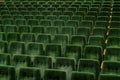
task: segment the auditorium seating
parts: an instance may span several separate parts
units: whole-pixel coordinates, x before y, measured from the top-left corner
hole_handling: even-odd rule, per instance
[[[120,36],[120,17],[119,19],[120,14],[120,10],[119,6],[120,2],[119,0],[22,0],[24,1],[18,0],[7,0],[3,1],[0,1],[0,80],[107,80],[105,79],[114,80],[120,80],[120,68],[119,70],[120,64]]]

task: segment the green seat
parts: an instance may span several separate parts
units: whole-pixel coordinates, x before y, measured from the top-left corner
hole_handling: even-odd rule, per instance
[[[51,35],[49,34],[38,34],[36,40],[36,42],[46,43],[50,43],[51,41]]]
[[[45,10],[45,7],[40,7],[42,6],[38,7],[38,11],[42,12],[43,11]]]
[[[20,68],[18,78],[18,80],[43,80],[41,78],[41,74],[39,69],[37,68],[23,67],[24,68]]]
[[[105,39],[106,35],[105,36],[106,33],[106,29],[104,28],[93,28],[93,35],[98,36],[103,36]]]
[[[86,40],[85,36],[77,35],[72,35],[71,42],[73,44],[78,45],[82,45],[86,44]]]
[[[67,76],[65,71],[58,70],[54,69],[46,69],[44,72],[44,80],[66,80],[67,77],[65,76]]]
[[[45,32],[45,28],[41,26],[32,26],[31,29],[31,33],[37,33],[35,34],[44,33]]]
[[[50,7],[50,5],[48,4],[42,4],[42,6],[46,8]],[[47,1],[48,0],[46,0],[46,1]]]
[[[100,74],[100,76],[99,80],[105,80],[107,79],[112,80],[119,80],[120,78],[120,76],[119,75],[107,74]]]
[[[47,10],[53,12],[51,11],[55,11],[56,8],[54,7],[48,7]],[[51,5],[53,5],[52,3]]]
[[[53,68],[53,65],[52,58],[47,56],[35,56],[33,62],[33,66],[36,67],[44,69],[48,69]]]
[[[115,75],[119,74],[119,71],[118,71],[120,67],[120,62],[118,61],[111,61],[105,60],[103,63],[103,67],[101,71],[102,74],[107,74],[111,75],[112,74],[114,75],[117,74]]]
[[[94,22],[96,19],[97,18],[93,15],[95,14],[91,15],[89,14],[85,16],[84,19],[87,20],[92,20]]]
[[[21,2],[23,5],[28,5],[26,4],[30,5],[27,3],[30,3],[26,0]],[[20,0],[18,0],[18,1],[19,1]]]
[[[104,37],[100,36],[89,36],[88,44],[91,45],[95,45],[104,47]]]
[[[15,21],[16,25],[26,25],[26,23],[27,23],[25,19],[16,19]]]
[[[16,17],[16,19],[18,18],[16,16],[21,16],[20,20],[22,18],[23,19],[24,18],[18,10],[13,10],[15,11],[11,11],[11,16],[12,14],[14,19]],[[17,5],[16,4],[16,6],[17,6]]]
[[[2,41],[6,40],[6,37],[5,32],[0,32],[0,41]]]
[[[5,3],[3,2],[2,1],[1,7],[1,11],[2,15],[6,14],[10,14],[9,13],[8,9]]]
[[[51,21],[47,19],[44,19],[40,21],[40,25],[45,26],[51,26],[52,24],[52,22]]]
[[[39,21],[46,18],[45,17],[44,15],[35,15],[35,19],[38,19]]]
[[[16,21],[19,25],[19,23],[17,22],[22,19],[23,21],[24,17],[21,15],[17,15],[17,12],[15,16],[15,13],[13,13],[13,17]],[[11,12],[11,14],[12,14],[12,13]],[[21,22],[22,24],[22,21]],[[23,22],[24,24],[24,21]],[[18,20],[18,21],[17,21],[17,20]]]
[[[23,16],[31,14],[29,13],[30,12],[26,10],[26,8],[22,8],[22,7],[18,9],[22,12],[21,13]],[[20,10],[20,9],[21,9],[22,10]]]
[[[81,7],[80,6],[79,11],[84,11],[82,12],[87,13],[88,9],[87,7]]]
[[[61,34],[67,34],[71,36],[71,35],[75,34],[75,28],[73,27],[62,27],[61,32]]]
[[[90,31],[92,29],[93,25],[93,21],[91,20],[82,20],[80,24],[80,27],[89,27]]]
[[[31,66],[31,63],[30,56],[18,54],[14,54],[11,62],[11,65],[16,67],[17,68],[24,67]]]
[[[97,80],[99,73],[100,69],[99,68],[100,65],[98,60],[93,60],[95,59],[91,60],[93,59],[79,59],[78,66],[78,71],[83,73],[86,74],[86,77],[91,74],[92,77],[94,74],[93,80]],[[88,80],[90,79],[86,79],[84,80]]]
[[[68,57],[78,60],[79,59],[82,57],[82,47],[79,45],[71,44],[69,44],[65,46],[65,56]]]
[[[82,7],[83,8],[87,8],[87,12],[89,10],[90,6],[92,3],[92,2],[87,1],[86,3],[85,1],[83,5],[82,3],[80,9]],[[83,0],[83,1],[84,1],[85,0]]]
[[[110,5],[112,0],[105,0],[104,4],[105,3],[103,6],[104,7],[111,7],[111,5]]]
[[[75,72],[72,72],[71,76],[71,80],[95,80],[95,75],[92,73],[83,72],[79,72],[73,71]]]
[[[6,65],[8,66],[0,65],[0,79],[3,80],[16,80],[15,75],[15,68],[12,66],[10,66]]]
[[[120,33],[120,29],[118,28],[111,28],[109,31],[109,35],[107,36],[110,36],[119,37]]]
[[[74,7],[69,7],[67,10],[69,11],[76,12],[78,10]]]
[[[79,25],[79,21],[77,20],[69,20],[66,22],[66,26],[78,27]]]
[[[1,18],[0,20],[0,32],[4,32],[4,26],[1,25]]]
[[[96,1],[92,3],[97,4],[101,5],[101,1],[95,0]]]
[[[0,65],[10,65],[10,58],[11,60],[10,56],[11,58],[10,54],[2,53],[0,53]]]
[[[78,27],[77,30],[77,34],[76,32],[77,35],[86,36],[87,39],[88,35],[89,37],[90,31],[89,27]]]
[[[65,44],[69,43],[69,36],[66,34],[55,34],[53,39],[52,43]]]
[[[57,57],[62,56],[61,50],[62,52],[61,47],[61,45],[59,44],[47,44],[45,50],[45,54],[48,56]]]
[[[119,47],[111,46],[110,47],[106,47],[106,56],[104,58],[105,60],[118,61],[120,60],[119,58],[120,54],[119,56],[120,51],[119,53],[120,49]]]
[[[22,3],[26,8],[27,6],[27,10],[32,12],[37,10],[36,9],[36,8],[32,6],[31,6],[30,2],[26,1],[26,4]],[[24,2],[25,2],[25,1],[24,0]],[[33,4],[32,3],[32,5],[33,5]]]
[[[34,18],[33,15],[24,15],[24,19],[29,20]],[[29,21],[28,20],[28,22],[29,22]],[[31,20],[31,22],[32,22],[32,21]],[[33,21],[33,23],[34,23],[34,22]]]
[[[101,62],[102,60],[102,51],[103,51],[101,46],[92,45],[89,45],[85,46],[85,48],[83,58],[89,59],[93,59],[97,60]]]
[[[1,15],[6,15],[10,13],[8,10],[9,9],[5,9],[7,8],[4,4],[1,10]],[[6,8],[3,8],[4,7]]]
[[[65,15],[72,16],[73,14],[73,12],[71,11],[66,10],[62,13]]]
[[[34,42],[35,41],[35,37],[34,33],[22,33],[20,37],[20,41],[22,41],[27,43],[28,42]]]
[[[120,21],[120,17],[118,16],[113,16],[112,19],[112,21]]]
[[[16,10],[17,12],[17,8],[14,6],[12,6],[12,4],[8,6],[9,8],[10,13],[11,11],[15,11]]]
[[[3,19],[2,22],[3,25],[14,25],[15,24],[13,19],[9,18],[7,19]]]
[[[84,11],[77,11],[76,10],[75,15],[79,15],[77,16],[81,15],[83,20],[85,13]]]
[[[65,11],[65,7],[58,7],[57,10],[58,11],[62,12]]]
[[[70,16],[66,15],[60,15],[59,18],[61,20],[65,21],[65,22],[70,19]]]
[[[44,12],[43,10],[41,14],[45,16],[50,15],[51,15],[51,12],[47,10],[44,10]]]
[[[40,1],[37,3],[42,4],[40,5],[47,3],[44,1]]]
[[[45,17],[49,20],[56,20],[57,18],[57,16],[53,15],[48,15]]]
[[[14,1],[13,3],[16,5],[20,5],[19,1]]]
[[[106,6],[108,5],[103,5],[101,9],[101,11],[106,11],[110,12],[110,7]],[[107,7],[104,7],[105,6]]]
[[[29,24],[27,25],[38,25],[39,23],[37,19],[29,19],[27,23]]]
[[[98,22],[99,20],[104,21],[108,21],[109,19],[109,17],[107,16],[98,16],[97,18]]]
[[[59,33],[58,27],[46,27],[46,29],[45,33],[53,35]]]
[[[71,5],[73,0],[68,1],[66,0],[65,4],[70,5]]]
[[[7,53],[8,49],[8,42],[6,41],[0,41],[0,53]]]
[[[0,26],[2,25],[2,21],[0,17]],[[0,29],[2,28],[0,27]],[[1,32],[2,30],[0,30]],[[1,16],[0,16],[1,17]]]
[[[80,5],[75,3],[70,5],[72,6],[70,7],[73,7],[77,9],[81,6]]]
[[[61,4],[61,7],[66,8],[66,7],[69,7],[69,4],[66,4],[66,1],[65,4]],[[67,1],[67,0],[66,0]]]
[[[28,25],[22,25],[18,26],[18,32],[21,33],[29,33],[30,31],[30,26]]]
[[[93,20],[97,18],[98,14],[98,12],[96,11],[88,11],[87,15],[92,16],[93,16],[94,19],[91,20]]]
[[[120,12],[113,12],[113,16],[119,16]]]
[[[56,4],[61,4],[59,5],[63,4],[63,1],[56,1]]]
[[[3,27],[3,32],[7,32],[5,33],[10,32],[17,32],[17,27],[14,25],[7,25]]]
[[[54,20],[53,23],[54,27],[55,26],[61,27],[66,25],[65,24],[64,20]]]
[[[57,8],[60,6],[56,4],[53,4],[52,7]]]
[[[24,42],[12,41],[11,41],[8,46],[8,52],[12,54],[24,54],[25,50],[25,46]]]
[[[74,15],[72,17],[71,15],[71,20],[78,20],[80,22],[82,20],[82,16]]]
[[[81,2],[85,0],[81,0],[81,1],[74,2],[74,4],[79,4],[79,5],[83,3]]]
[[[7,19],[12,18],[12,16],[8,14],[4,14],[6,15],[2,15],[1,18],[2,19]]]
[[[36,3],[36,1],[32,1],[28,3],[33,4],[33,7],[35,7]]]
[[[61,11],[53,11],[53,15],[59,16],[63,13]]]
[[[65,69],[72,70],[76,70],[76,63],[75,59],[64,57],[56,57],[56,59],[54,67],[56,69],[64,69],[67,70]]]
[[[95,21],[95,27],[101,27],[106,29],[107,27],[107,21]]]
[[[119,80],[120,78],[119,74],[120,62],[116,61],[104,61],[102,71],[101,69],[101,73],[99,79],[100,80],[106,80],[107,79],[112,80],[116,79],[114,80]]]
[[[120,44],[120,38],[116,36],[109,36],[108,39],[107,46],[116,46],[117,47],[118,46],[119,48]]]
[[[43,46],[43,44],[35,42],[29,42],[27,45],[26,50],[26,54],[29,55],[35,56],[36,55],[44,55]]]
[[[116,5],[119,4],[119,0],[114,0],[114,3],[116,3]]]
[[[20,34],[17,32],[10,32],[8,33],[7,34],[7,40],[8,42],[13,41],[19,41],[20,39]]]
[[[6,6],[10,8],[8,9],[11,11],[10,7],[11,8],[15,8],[16,7],[12,6],[12,2],[8,2],[7,1]]]
[[[34,10],[31,11],[31,13],[33,16],[34,19],[34,16],[41,14],[37,9],[36,10],[34,6]],[[31,8],[32,7],[28,8],[31,9]]]
[[[89,11],[92,11],[90,12],[94,11],[98,13],[100,12],[99,9],[98,5],[94,7],[94,6],[91,7]],[[97,15],[97,14],[96,13],[96,15]]]

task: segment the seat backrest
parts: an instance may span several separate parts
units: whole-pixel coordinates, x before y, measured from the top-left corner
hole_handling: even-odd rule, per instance
[[[65,71],[63,71],[52,69],[48,69],[44,71],[44,80],[66,80],[66,76],[67,76]]]

